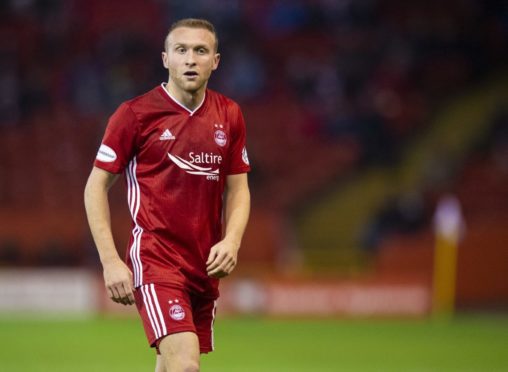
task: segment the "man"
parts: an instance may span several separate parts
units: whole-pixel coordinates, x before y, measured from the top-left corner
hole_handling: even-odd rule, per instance
[[[169,74],[169,81],[143,95],[121,104],[110,119],[85,189],[85,205],[89,223],[103,267],[106,288],[113,301],[127,305],[136,303],[150,345],[158,350],[156,372],[199,371],[199,354],[213,351],[213,326],[219,279],[231,273],[237,263],[237,254],[248,219],[250,204],[247,173],[250,169],[245,144],[245,124],[238,105],[224,96],[207,89],[208,78],[219,65],[218,42],[213,25],[201,19],[184,19],[173,24],[166,38],[162,61]],[[108,190],[124,170],[128,190],[127,199],[133,222],[133,228],[124,263],[119,256],[112,238],[108,199]],[[226,228],[222,230],[222,217]]]

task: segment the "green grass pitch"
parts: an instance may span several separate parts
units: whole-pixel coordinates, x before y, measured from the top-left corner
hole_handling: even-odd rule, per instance
[[[216,351],[202,358],[202,371],[240,372],[269,371],[285,372],[314,371],[508,371],[508,316],[462,316],[448,322],[425,320],[312,320],[249,318],[232,318],[218,319],[215,328]],[[4,315],[0,319],[0,372],[70,372],[92,371],[97,372],[137,372],[154,370],[154,353],[147,346],[140,322],[136,319],[99,318],[91,320],[39,319],[32,317],[22,317],[8,318]]]

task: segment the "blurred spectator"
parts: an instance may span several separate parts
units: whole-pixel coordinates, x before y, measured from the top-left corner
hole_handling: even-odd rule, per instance
[[[220,77],[222,80],[219,84],[223,87],[223,91],[237,99],[243,101],[259,97],[265,89],[265,73],[264,66],[260,58],[258,53],[254,53],[243,46],[238,46],[229,54],[226,62],[228,66],[227,70],[221,70]]]
[[[366,226],[360,238],[361,242],[363,248],[370,251],[376,251],[381,240],[392,234],[408,234],[416,232],[424,226],[427,221],[427,215],[423,198],[420,193],[410,192],[398,196],[394,196],[385,201],[373,218],[372,222]]]
[[[10,60],[9,56],[5,55],[0,56],[0,126],[7,126],[14,125],[20,121],[20,104],[19,100],[20,94],[20,83],[18,75],[16,72],[16,65]]]

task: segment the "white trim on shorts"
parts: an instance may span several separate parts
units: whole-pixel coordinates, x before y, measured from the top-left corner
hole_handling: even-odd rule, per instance
[[[157,339],[161,338],[167,334],[167,330],[163,315],[162,314],[159,302],[154,288],[154,284],[147,284],[140,287],[141,293],[142,291],[143,300],[150,322],[153,331]]]
[[[211,348],[213,352],[214,350],[214,325],[216,313],[217,304],[217,300],[214,300],[214,305],[212,311],[211,331]]]

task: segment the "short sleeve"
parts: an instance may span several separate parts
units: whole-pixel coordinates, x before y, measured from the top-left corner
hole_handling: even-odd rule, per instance
[[[123,103],[109,119],[103,139],[98,151],[94,164],[97,167],[112,173],[122,173],[125,168],[134,155],[136,142],[139,130],[139,124],[134,114],[129,106]]]
[[[239,106],[235,104],[234,108],[232,128],[232,141],[229,154],[230,156],[229,168],[227,173],[228,175],[235,174],[245,173],[250,171],[250,167],[246,145],[246,128],[244,118]]]

